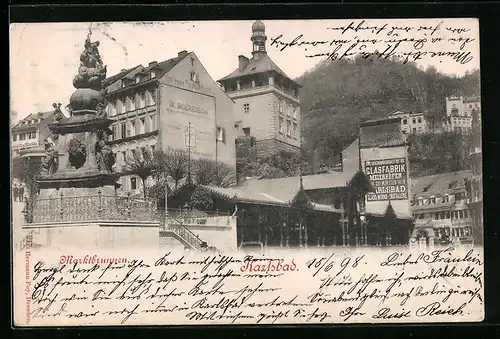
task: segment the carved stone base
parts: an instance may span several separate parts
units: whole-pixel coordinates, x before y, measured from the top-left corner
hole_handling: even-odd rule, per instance
[[[78,169],[71,168],[61,169],[50,176],[42,176],[38,181],[41,187],[59,187],[59,185],[73,187],[81,187],[81,183],[89,183],[83,186],[95,187],[108,184],[114,184],[118,179],[120,175],[119,173],[109,173],[111,174],[100,173],[98,169],[92,168],[85,168],[83,167]]]
[[[38,199],[54,199],[61,198],[61,192],[63,197],[64,198],[73,197],[94,196],[98,196],[100,190],[102,196],[115,196],[115,185],[105,185],[100,187],[72,187],[50,188],[41,188],[39,194]]]

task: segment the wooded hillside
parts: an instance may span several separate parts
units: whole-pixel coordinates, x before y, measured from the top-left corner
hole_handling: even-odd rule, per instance
[[[419,68],[413,63],[404,64],[393,60],[366,60],[361,57],[353,60],[325,61],[295,80],[303,86],[300,95],[301,105],[303,146],[308,154],[316,152],[318,161],[332,166],[339,161],[338,156],[341,150],[349,145],[358,135],[360,121],[370,118],[382,117],[396,110],[423,112],[439,121],[445,113],[445,97],[454,95],[461,96],[480,95],[480,75],[478,69],[461,77],[451,76],[439,73],[433,66],[425,70]]]

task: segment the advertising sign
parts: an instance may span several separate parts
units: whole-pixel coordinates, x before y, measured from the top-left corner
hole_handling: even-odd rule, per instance
[[[165,113],[160,117],[162,125],[166,127],[166,133],[162,136],[165,145],[174,149],[182,149],[186,150],[190,149],[191,155],[195,158],[215,158],[216,154],[216,134],[215,111],[215,99],[210,96],[165,85],[164,90],[165,104],[163,109]]]
[[[367,194],[367,201],[403,200],[408,199],[408,191],[407,168],[406,162],[404,158],[392,158],[394,159],[375,160],[365,161],[365,173],[368,177],[375,191]]]

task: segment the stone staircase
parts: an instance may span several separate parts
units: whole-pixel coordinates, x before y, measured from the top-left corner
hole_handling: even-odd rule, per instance
[[[167,226],[162,228],[160,232],[162,236],[170,237],[175,239],[185,246],[191,249],[198,251],[206,251],[210,249],[214,251],[219,252],[215,247],[211,246],[201,239],[195,234],[183,225],[182,221],[176,218],[169,217]]]

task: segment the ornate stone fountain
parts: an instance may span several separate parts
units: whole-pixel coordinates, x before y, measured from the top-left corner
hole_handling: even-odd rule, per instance
[[[39,199],[56,198],[60,196],[80,196],[100,194],[107,195],[114,195],[115,185],[118,175],[111,169],[116,160],[108,143],[108,137],[112,132],[109,127],[113,120],[108,119],[105,110],[106,104],[105,99],[106,91],[103,87],[103,82],[106,76],[106,66],[104,66],[98,51],[99,42],[91,42],[89,33],[85,42],[85,48],[80,57],[80,65],[76,76],[73,81],[73,85],[77,90],[70,96],[70,105],[66,106],[71,116],[65,117],[60,108],[61,104],[54,104],[56,115],[53,123],[48,125],[53,135],[45,140],[45,157],[42,164],[41,175],[38,181],[40,188]]]

